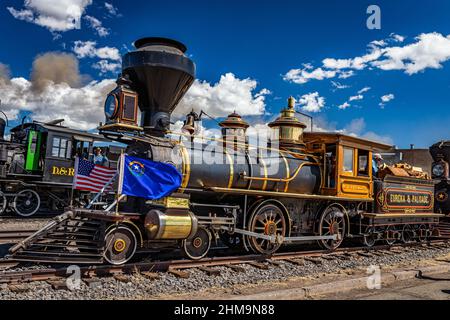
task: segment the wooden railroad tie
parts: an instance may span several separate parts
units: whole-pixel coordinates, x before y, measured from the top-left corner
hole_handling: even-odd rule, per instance
[[[322,261],[320,259],[316,258],[309,257],[305,257],[304,260],[307,261],[311,262],[317,265],[321,265],[322,263]]]
[[[189,278],[189,273],[185,271],[182,271],[177,269],[169,268],[168,272],[174,275],[175,277],[185,279]]]
[[[220,270],[216,269],[208,268],[210,267],[200,266],[202,267],[198,267],[198,269],[204,272],[209,276],[215,276],[220,275]]]
[[[55,280],[48,280],[47,283],[51,285],[52,289],[57,290],[69,290],[66,279],[60,280],[62,279],[59,279]]]
[[[253,261],[249,262],[248,263],[248,264],[256,268],[263,270],[268,270],[269,268],[269,266],[265,264],[259,262]]]
[[[242,273],[246,271],[245,270],[242,266],[234,265],[230,264],[232,265],[226,265],[226,267],[232,269],[233,271]]]
[[[148,272],[142,272],[141,275],[150,280],[156,280],[160,278],[160,275],[158,273],[154,272],[146,271]]]
[[[302,259],[287,259],[284,261],[286,261],[292,264],[300,266],[304,266],[304,260]]]
[[[95,289],[96,288],[101,287],[102,284],[100,279],[96,278],[85,278],[83,280],[87,286],[91,289]]]
[[[365,252],[357,252],[358,255],[369,258],[373,257],[373,255],[369,253]]]
[[[279,261],[269,259],[265,261],[273,265],[277,266],[281,266],[283,264]]]
[[[131,282],[131,277],[121,274],[116,274],[112,277],[116,280],[120,282],[127,283]]]
[[[8,284],[8,288],[11,292],[18,293],[22,293],[30,290],[28,286],[19,284],[10,284],[9,286]]]

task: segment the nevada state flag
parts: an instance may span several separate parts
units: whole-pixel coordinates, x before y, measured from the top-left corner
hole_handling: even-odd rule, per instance
[[[139,197],[151,200],[156,200],[169,195],[181,187],[182,175],[173,165],[165,163],[148,160],[127,155],[123,155],[121,159],[121,169],[118,193],[126,195]]]

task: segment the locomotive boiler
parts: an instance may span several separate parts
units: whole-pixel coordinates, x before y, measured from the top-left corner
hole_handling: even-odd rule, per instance
[[[266,255],[272,254],[284,244],[317,241],[324,249],[335,250],[346,239],[361,241],[369,247],[379,240],[388,243],[418,241],[438,234],[437,226],[441,216],[433,211],[434,200],[432,182],[412,176],[396,167],[377,177],[372,167],[372,153],[391,149],[390,145],[333,132],[305,132],[306,125],[296,117],[295,100],[291,97],[277,119],[268,125],[271,135],[269,140],[252,142],[247,133],[248,123],[235,111],[219,123],[223,133],[220,138],[202,137],[195,133],[203,112],[192,112],[187,115],[182,132],[171,132],[170,127],[172,113],[195,79],[195,64],[185,55],[186,47],[177,41],[163,38],[145,38],[135,42],[136,50],[128,53],[123,57],[122,73],[118,76],[117,87],[106,97],[105,108],[106,121],[99,126],[99,130],[106,138],[127,144],[126,153],[144,159],[173,164],[182,175],[181,185],[178,191],[157,201],[118,195],[117,201],[104,210],[72,208],[39,232],[11,248],[12,259],[54,262],[99,263],[106,261],[115,264],[127,263],[140,250],[180,250],[190,258],[199,259],[207,255],[213,240],[220,240],[227,246]]]

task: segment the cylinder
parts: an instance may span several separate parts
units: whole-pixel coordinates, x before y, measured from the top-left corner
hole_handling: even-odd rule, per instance
[[[187,239],[193,237],[197,231],[198,223],[197,218],[190,212],[164,212],[159,210],[153,209],[145,216],[145,228],[149,239],[154,240],[178,240]]]

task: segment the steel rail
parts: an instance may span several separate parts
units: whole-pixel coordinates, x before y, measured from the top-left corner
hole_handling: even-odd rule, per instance
[[[182,270],[194,268],[222,266],[244,264],[258,262],[266,262],[284,260],[292,260],[310,257],[322,257],[326,256],[338,259],[348,254],[366,253],[381,251],[389,251],[392,249],[411,248],[420,246],[424,248],[442,247],[448,248],[450,243],[448,240],[436,240],[427,242],[393,245],[394,246],[384,245],[369,247],[358,247],[340,248],[333,251],[327,250],[318,250],[291,252],[276,253],[272,255],[265,255],[255,254],[236,256],[206,258],[195,261],[183,259],[179,260],[156,261],[148,262],[131,263],[120,266],[108,265],[97,265],[80,267],[81,274],[82,278],[89,278],[99,276],[119,274],[127,274],[145,272],[160,271],[165,272],[173,270]],[[64,267],[54,268],[13,271],[7,271],[0,272],[0,283],[31,282],[65,278],[71,275],[67,273],[67,268]],[[6,260],[0,260],[0,265],[9,263],[14,264],[14,261]]]

